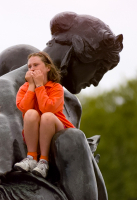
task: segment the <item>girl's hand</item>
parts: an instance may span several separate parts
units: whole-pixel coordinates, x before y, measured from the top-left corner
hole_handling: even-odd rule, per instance
[[[33,72],[31,71],[27,71],[25,76],[25,80],[30,84],[34,84],[33,78],[32,75]]]
[[[35,70],[32,74],[33,79],[36,86],[36,87],[40,85],[43,85],[44,80],[44,76],[42,72],[39,70]]]
[[[27,72],[25,76],[26,81],[28,81],[29,85],[28,90],[33,91],[35,91],[35,85],[32,75],[33,72],[31,71],[27,71]]]

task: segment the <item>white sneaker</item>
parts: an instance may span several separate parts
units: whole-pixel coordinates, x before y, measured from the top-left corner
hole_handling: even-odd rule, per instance
[[[37,161],[32,158],[34,157],[30,156],[27,156],[27,158],[23,159],[21,162],[17,163],[14,165],[14,169],[18,171],[26,171],[24,172],[30,171],[31,172],[37,165]]]
[[[49,167],[48,162],[45,160],[42,159],[38,162],[37,167],[34,168],[32,172],[34,174],[38,176],[44,177],[44,179],[47,175]]]

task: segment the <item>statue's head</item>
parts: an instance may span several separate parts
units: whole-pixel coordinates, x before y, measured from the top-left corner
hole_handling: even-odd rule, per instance
[[[122,35],[115,36],[108,26],[100,20],[94,17],[87,15],[78,15],[75,13],[68,12],[64,12],[57,15],[51,20],[50,25],[52,37],[52,40],[47,43],[47,48],[43,50],[47,51],[52,58],[56,65],[60,68],[62,75],[62,83],[70,92],[75,94],[80,92],[84,88],[91,85],[97,86],[105,73],[110,70],[111,70],[119,63],[120,59],[119,53],[120,53],[123,47],[122,43],[123,39]]]

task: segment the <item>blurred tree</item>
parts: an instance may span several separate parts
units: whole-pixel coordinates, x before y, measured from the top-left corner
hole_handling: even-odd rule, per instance
[[[90,137],[94,135],[101,135],[101,141],[99,145],[96,153],[101,154],[101,158],[99,164],[102,173],[105,180],[106,185],[108,192],[109,199],[114,200],[118,199],[123,200],[137,200],[137,80],[131,80],[127,82],[126,86],[120,86],[119,89],[110,92],[104,93],[97,97],[84,97],[85,100],[82,104],[83,112],[81,121],[81,125],[80,129],[86,134],[86,137]]]

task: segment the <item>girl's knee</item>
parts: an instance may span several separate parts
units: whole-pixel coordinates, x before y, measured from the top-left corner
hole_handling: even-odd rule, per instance
[[[32,109],[30,109],[25,113],[24,118],[24,120],[34,121],[35,120],[40,120],[40,118],[39,114],[36,110]]]
[[[53,113],[49,112],[45,112],[47,113],[43,113],[41,117],[41,121],[53,122],[52,121],[54,122],[56,117]]]

